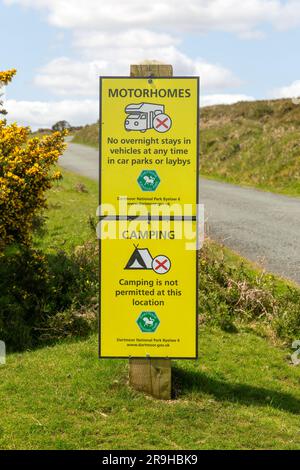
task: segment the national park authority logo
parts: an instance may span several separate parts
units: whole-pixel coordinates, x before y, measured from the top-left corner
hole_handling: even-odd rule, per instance
[[[155,191],[160,183],[160,179],[156,171],[154,170],[143,170],[140,174],[137,180],[138,183],[142,191]]]
[[[151,311],[143,311],[139,316],[137,320],[136,321],[140,329],[143,333],[154,333],[159,325],[160,321],[156,313]]]

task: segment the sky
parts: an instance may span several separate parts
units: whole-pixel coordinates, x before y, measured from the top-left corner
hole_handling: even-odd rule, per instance
[[[0,0],[0,71],[15,67],[18,72],[13,82],[5,90],[5,103],[9,121],[30,126],[34,129],[51,126],[59,120],[66,119],[72,125],[84,125],[98,120],[98,77],[102,75],[128,75],[130,64],[152,59],[173,65],[174,75],[201,76],[200,103],[203,106],[221,103],[233,103],[241,100],[268,99],[287,97],[296,97],[300,95],[299,51],[300,37],[300,0],[152,0],[148,2],[136,0]]]

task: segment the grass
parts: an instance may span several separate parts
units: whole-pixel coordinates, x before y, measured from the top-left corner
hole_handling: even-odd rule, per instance
[[[270,340],[274,343],[289,344],[296,338],[300,336],[300,289],[298,285],[263,270],[257,265],[243,258],[231,250],[208,239],[200,252],[199,261],[200,293],[199,312],[201,321],[207,325],[217,325],[226,331],[237,331],[242,327]]]
[[[232,329],[239,328],[239,324],[246,325],[257,333],[275,340],[279,338],[286,343],[290,343],[300,331],[300,291],[298,287],[285,280],[267,273],[262,272],[259,266],[247,261],[232,251],[211,241],[207,241],[200,257],[200,315],[205,323],[217,325],[224,329]],[[98,187],[97,183],[89,179],[63,170],[63,180],[55,185],[48,195],[48,207],[46,223],[41,234],[35,235],[35,246],[44,252],[56,256],[59,251],[70,253],[83,245],[83,251],[87,251],[84,247],[86,240],[95,240],[95,232],[93,226],[96,219],[95,214],[98,197]],[[78,191],[82,187],[86,192]]]
[[[202,108],[201,113],[201,123],[200,140],[201,144],[200,165],[201,175],[208,178],[240,185],[254,187],[259,189],[299,197],[300,193],[300,146],[299,142],[300,120],[300,106],[293,104],[291,100],[278,100],[247,102],[242,102],[232,105],[222,105]],[[72,142],[98,147],[98,123],[85,127],[75,134]]]
[[[216,329],[200,329],[200,361],[173,361],[173,376],[176,399],[168,402],[157,401],[133,390],[127,385],[128,364],[125,360],[97,360],[97,337],[93,336],[86,340],[67,342],[31,352],[9,355],[5,366],[0,366],[0,449],[273,449],[300,449],[299,417],[300,411],[300,369],[290,365],[287,358],[287,351],[273,347],[264,340],[250,333],[229,334]]]
[[[257,266],[241,257],[230,250],[211,241],[207,241],[201,254],[199,267],[200,273],[200,318],[205,324],[218,326],[226,330],[239,329],[240,325],[246,326],[257,334],[269,338],[274,342],[279,341],[288,344],[300,334],[300,289],[293,283],[264,272]],[[48,195],[48,207],[46,223],[41,234],[35,236],[35,246],[44,252],[57,257],[60,251],[70,253],[73,259],[72,252],[82,246],[82,255],[88,258],[90,248],[85,248],[86,240],[95,240],[95,234],[93,226],[98,197],[98,188],[96,182],[69,172],[63,171],[64,178],[54,186]],[[82,187],[86,192],[78,191]]]
[[[6,365],[0,367],[0,449],[292,449],[300,449],[299,415],[300,411],[300,368],[290,365],[290,343],[278,341],[274,334],[265,334],[268,327],[274,331],[270,317],[260,316],[266,298],[264,292],[271,292],[275,305],[292,308],[297,305],[296,287],[286,281],[260,272],[258,267],[240,257],[231,251],[210,242],[206,246],[200,259],[200,304],[199,361],[173,361],[173,380],[174,400],[166,402],[159,401],[132,390],[128,384],[128,360],[97,360],[97,337],[93,334],[86,339],[61,340],[54,345],[19,354],[8,354]],[[94,216],[97,202],[97,184],[85,178],[64,171],[64,178],[48,194],[49,209],[45,233],[35,237],[35,244],[47,252],[72,249],[90,238],[89,216]],[[84,184],[88,192],[78,192],[79,183]],[[256,295],[240,297],[246,292]],[[238,286],[232,290],[233,282]]]
[[[48,209],[45,213],[46,217],[46,221],[45,225],[40,233],[36,234],[34,241],[35,247],[46,252],[56,251],[60,249],[68,251],[72,248],[83,244],[87,239],[91,238],[91,228],[88,220],[96,220],[96,213],[98,197],[98,183],[91,180],[67,171],[61,169],[63,176],[63,180],[55,183],[54,187],[50,190],[47,197],[48,205]]]

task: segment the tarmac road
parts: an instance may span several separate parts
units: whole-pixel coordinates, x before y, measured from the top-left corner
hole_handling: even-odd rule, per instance
[[[300,199],[288,197],[218,182],[200,178],[200,200],[205,206],[205,216],[209,236],[236,251],[246,258],[258,263],[269,271],[290,279],[300,284]],[[69,143],[66,151],[60,159],[60,165],[65,168],[91,178],[97,180],[99,172],[98,159],[98,151],[86,146]]]

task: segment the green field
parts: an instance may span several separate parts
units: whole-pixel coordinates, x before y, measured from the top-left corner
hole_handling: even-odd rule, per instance
[[[133,390],[128,385],[128,361],[97,359],[97,342],[96,335],[81,341],[67,342],[35,351],[8,356],[6,365],[0,367],[0,400],[2,405],[0,412],[0,449],[274,449],[300,449],[299,415],[300,411],[300,369],[289,365],[287,351],[273,347],[264,340],[246,332],[231,334],[215,329],[200,329],[199,342],[200,359],[196,361],[173,361],[173,374],[175,399],[167,402],[155,400]]]
[[[300,105],[294,105],[290,99],[251,102],[242,102],[232,105],[223,105],[201,108],[200,155],[200,171],[202,176],[218,180],[284,194],[292,196],[300,196],[300,146],[299,142],[300,122]],[[98,123],[85,127],[75,134],[73,142],[97,147],[99,139],[98,134]]]

